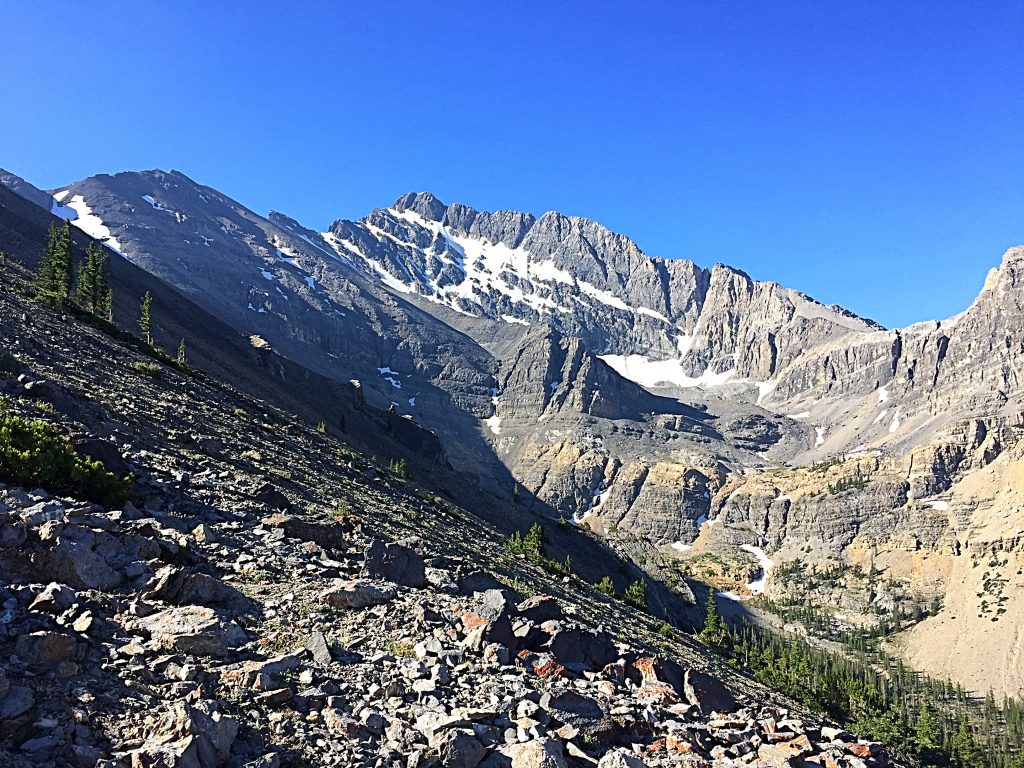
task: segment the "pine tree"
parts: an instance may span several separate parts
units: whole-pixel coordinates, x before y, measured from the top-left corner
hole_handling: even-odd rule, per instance
[[[716,599],[714,593],[709,593],[704,626],[698,636],[701,641],[709,646],[723,650],[727,647],[729,636],[727,627],[718,612]]]
[[[46,248],[37,271],[36,286],[39,297],[54,304],[62,303],[70,297],[71,291],[73,267],[72,242],[69,222],[65,221],[60,229],[51,225]]]
[[[184,338],[182,338],[179,344],[177,354],[177,361],[179,365],[185,365],[187,361],[186,356],[186,343]]]
[[[976,742],[970,728],[967,716],[963,714],[959,719],[957,732],[952,737],[950,743],[950,749],[953,765],[959,768],[983,768],[986,764],[984,752]]]
[[[86,252],[86,260],[79,266],[78,277],[74,297],[76,302],[86,311],[99,315],[103,314],[109,287],[106,271],[106,253],[102,246],[95,242],[88,245]]]
[[[61,301],[65,301],[70,297],[73,277],[73,256],[71,231],[69,222],[65,221],[63,225],[58,231],[56,247],[54,254],[54,274],[57,298]]]
[[[914,730],[914,741],[917,752],[922,761],[929,762],[935,759],[943,742],[942,734],[939,723],[938,715],[934,704],[930,698],[924,698],[920,705]]]
[[[103,298],[102,307],[100,313],[108,322],[112,323],[114,322],[113,311],[113,294],[112,289],[108,288]]]
[[[142,298],[140,306],[140,314],[138,324],[141,331],[146,342],[151,345],[153,341],[152,334],[152,324],[151,307],[152,301],[151,294],[148,290]]]
[[[640,579],[630,584],[624,593],[624,597],[627,603],[635,607],[645,611],[648,609],[648,602],[646,585]]]

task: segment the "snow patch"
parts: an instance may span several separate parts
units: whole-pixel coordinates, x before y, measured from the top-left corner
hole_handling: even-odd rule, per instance
[[[757,559],[762,571],[759,578],[747,584],[747,587],[752,594],[759,595],[765,591],[766,583],[769,571],[774,566],[774,562],[767,556],[763,549],[752,545],[744,544],[739,548],[754,555]]]
[[[825,427],[816,426],[815,429],[816,434],[815,443],[815,447],[818,447],[824,444],[825,440],[824,436],[825,432]]]
[[[500,434],[502,418],[496,414],[485,420],[486,424],[492,433],[496,435]]]
[[[599,355],[599,358],[625,378],[646,387],[673,385],[680,387],[712,387],[726,384],[737,372],[733,368],[718,374],[707,368],[699,377],[691,377],[685,374],[680,359],[653,361],[643,355]]]
[[[672,543],[671,547],[677,551],[681,552],[685,552],[692,548],[692,545],[686,544],[681,541],[676,541]]]
[[[933,500],[926,502],[928,506],[933,509],[939,511],[944,511],[948,510],[949,505],[947,501],[943,500]]]
[[[878,404],[882,404],[886,402],[889,398],[889,393],[887,387],[883,386],[878,390],[878,394],[877,399]]]
[[[529,326],[531,325],[528,321],[508,315],[501,315],[501,319],[507,323],[512,324],[517,324],[525,326]]]
[[[635,310],[638,315],[643,315],[651,317],[664,323],[670,323],[671,321],[663,315],[651,309],[641,306]]]
[[[805,419],[810,417],[810,411],[804,411],[799,413],[789,415],[789,418],[796,420]]]
[[[889,426],[887,430],[891,433],[894,433],[899,429],[901,422],[899,410],[897,409]]]
[[[92,238],[102,241],[108,246],[123,256],[123,252],[119,243],[101,219],[93,213],[82,195],[74,195],[65,207],[72,209],[76,215],[72,218],[66,218],[75,226]]]
[[[578,281],[578,286],[582,292],[602,303],[617,309],[625,311],[630,311],[630,307],[619,298],[610,292],[602,290],[585,281]]]
[[[272,273],[265,269],[260,269],[261,273],[264,278],[269,281],[273,281],[277,278]]]

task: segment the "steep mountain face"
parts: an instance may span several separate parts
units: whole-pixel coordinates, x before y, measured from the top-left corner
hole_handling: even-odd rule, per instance
[[[52,200],[14,176],[0,177],[9,188],[97,236],[243,335],[259,334],[281,355],[338,382],[358,379],[369,403],[409,417],[439,435],[454,466],[477,475],[482,486],[525,509],[586,524],[653,573],[664,575],[679,566],[695,574],[724,552],[738,558],[738,574],[761,575],[729,592],[830,603],[795,580],[770,575],[774,563],[884,567],[883,574],[846,586],[841,601],[851,622],[865,622],[946,596],[959,561],[972,547],[1017,548],[1010,534],[1020,510],[1008,509],[1006,526],[989,524],[991,505],[954,495],[1021,440],[1024,351],[1024,249],[1010,249],[970,308],[952,319],[891,330],[777,284],[760,282],[722,264],[706,270],[687,260],[649,258],[630,240],[594,222],[555,213],[484,212],[413,193],[357,221],[339,220],[320,233],[279,212],[263,217],[176,172],[154,171],[94,177],[55,191]],[[1002,499],[1009,474],[997,474],[991,499]],[[1013,693],[1024,681],[1016,671],[1002,680]],[[998,621],[1017,627],[1020,620],[1000,613]]]

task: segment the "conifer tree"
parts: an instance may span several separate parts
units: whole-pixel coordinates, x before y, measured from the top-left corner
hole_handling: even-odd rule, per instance
[[[41,298],[56,304],[61,303],[69,298],[71,291],[73,266],[72,259],[72,241],[69,222],[65,221],[60,228],[51,225],[48,236],[48,242],[37,272],[36,285],[37,291]]]
[[[699,634],[700,640],[711,647],[722,649],[727,645],[729,636],[727,627],[718,612],[716,598],[712,591],[708,597],[705,621],[703,629]]]
[[[142,298],[140,306],[140,314],[138,324],[141,331],[146,342],[151,345],[153,341],[152,336],[152,324],[151,307],[152,301],[151,294],[148,290]]]
[[[86,252],[86,260],[79,267],[77,284],[75,290],[75,301],[84,309],[94,314],[103,314],[109,287],[106,272],[106,255],[104,249],[97,243],[90,243]]]
[[[184,338],[182,338],[179,344],[177,354],[177,361],[179,365],[185,365],[187,361],[186,354],[186,343]]]

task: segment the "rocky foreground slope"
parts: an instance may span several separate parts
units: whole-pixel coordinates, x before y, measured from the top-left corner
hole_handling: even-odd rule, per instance
[[[569,577],[559,579],[509,554],[493,528],[447,500],[382,467],[310,425],[202,375],[165,364],[26,298],[25,270],[10,264],[1,267],[0,340],[4,409],[56,423],[86,453],[135,478],[132,500],[110,508],[32,488],[0,487],[0,763],[12,766],[223,766],[332,765],[474,766],[805,765],[852,766],[893,764],[883,748],[817,721],[734,672],[686,636],[658,637],[651,619]]]

